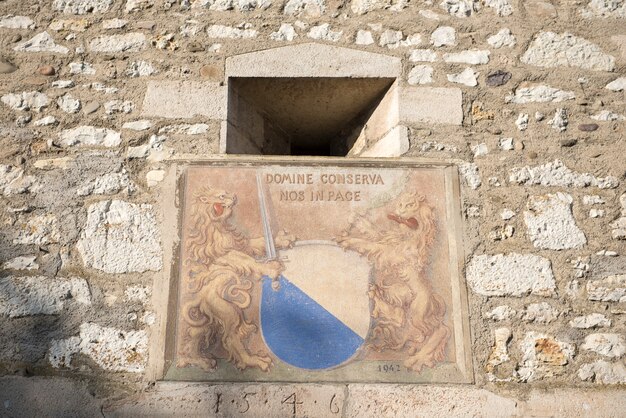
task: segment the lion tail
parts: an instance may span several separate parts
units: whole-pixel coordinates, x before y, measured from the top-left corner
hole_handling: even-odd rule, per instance
[[[249,279],[240,277],[238,273],[227,267],[222,267],[214,271],[216,282],[225,283],[225,285],[220,295],[226,300],[243,309],[247,308],[250,304],[251,300],[251,296],[250,292],[254,284]]]
[[[199,308],[200,302],[197,300],[193,300],[188,302],[183,306],[182,313],[184,319],[186,323],[194,327],[201,327],[206,325],[210,322],[209,318],[201,314]]]

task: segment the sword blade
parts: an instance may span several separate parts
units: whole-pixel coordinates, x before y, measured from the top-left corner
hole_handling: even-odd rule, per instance
[[[276,252],[275,245],[270,222],[268,212],[267,204],[265,194],[262,182],[262,177],[260,173],[257,173],[256,177],[257,183],[258,194],[261,216],[264,237],[266,250],[266,255],[268,260],[272,260],[276,259]]]

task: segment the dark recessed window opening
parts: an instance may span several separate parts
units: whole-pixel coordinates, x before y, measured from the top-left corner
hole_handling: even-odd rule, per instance
[[[345,156],[351,148],[368,118],[378,105],[395,80],[391,78],[229,78],[228,114],[226,132],[226,152],[233,154],[332,156]]]

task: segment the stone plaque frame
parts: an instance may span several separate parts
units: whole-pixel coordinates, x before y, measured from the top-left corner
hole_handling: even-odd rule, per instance
[[[320,383],[327,382],[356,383],[473,383],[467,291],[462,275],[463,260],[459,178],[457,166],[447,162],[410,159],[361,159],[298,157],[274,157],[250,158],[230,155],[208,159],[175,162],[170,165],[163,189],[164,246],[172,249],[165,259],[172,267],[155,286],[154,304],[163,308],[157,310],[156,344],[151,347],[149,370],[155,380],[230,382],[303,382]],[[186,236],[183,229],[189,217],[188,202],[192,195],[188,190],[191,182],[206,178],[206,173],[216,176],[216,170],[236,170],[240,173],[261,171],[267,175],[269,168],[296,172],[300,169],[312,174],[335,171],[343,173],[389,173],[413,183],[432,175],[435,181],[424,189],[426,201],[438,199],[436,215],[442,215],[438,222],[446,227],[439,229],[438,246],[447,252],[447,259],[437,261],[439,271],[447,271],[445,324],[451,336],[445,350],[445,361],[436,361],[434,367],[421,367],[419,372],[410,369],[404,362],[410,343],[402,354],[387,356],[378,357],[365,358],[361,350],[347,361],[337,366],[320,369],[301,368],[285,363],[270,350],[272,365],[271,372],[263,371],[258,367],[246,367],[241,371],[228,362],[223,350],[217,354],[216,371],[205,371],[192,361],[180,368],[180,347],[177,342],[179,327],[182,328],[179,311],[186,291],[182,288]],[[271,206],[277,190],[268,189],[268,198]],[[258,305],[265,304],[258,292],[252,295]],[[261,196],[254,197],[248,192],[248,200],[253,199],[260,207]],[[396,223],[414,227],[413,222],[396,219]],[[397,204],[396,199],[387,197],[387,205]],[[202,316],[201,310],[194,310],[195,320]],[[256,329],[261,333],[261,320],[257,319]],[[245,204],[245,199],[233,206],[233,214],[237,211],[237,204]],[[371,272],[368,287],[376,280]],[[435,285],[434,292],[444,289],[441,285]],[[262,220],[257,209],[252,215]],[[254,176],[235,187],[249,183]],[[262,249],[267,248],[267,238],[264,245],[258,243]],[[275,207],[266,206],[266,210],[275,211]],[[346,245],[346,252],[356,251]],[[275,283],[267,278],[261,283]],[[370,300],[370,311],[376,303]],[[418,201],[423,195],[418,189]],[[266,340],[271,337],[263,335],[262,341]],[[218,334],[212,341],[220,341]],[[257,348],[248,350],[254,354]],[[249,191],[256,187],[247,186]],[[240,213],[237,222],[242,219]]]

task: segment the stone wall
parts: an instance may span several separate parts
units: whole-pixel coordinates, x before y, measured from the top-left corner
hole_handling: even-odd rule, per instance
[[[422,411],[424,416],[619,415],[624,408],[626,373],[626,1],[452,0],[437,1],[335,0],[64,0],[42,1],[4,0],[0,2],[0,142],[1,243],[0,314],[0,415],[92,414],[100,409],[114,415],[172,413],[262,416],[368,416],[407,416]],[[170,275],[168,255],[176,234],[164,221],[173,195],[166,185],[173,162],[225,152],[228,125],[227,78],[230,74],[260,74],[254,58],[233,60],[230,71],[226,59],[245,53],[302,44],[300,48],[281,48],[282,70],[301,62],[324,77],[324,62],[361,51],[397,61],[399,113],[384,135],[365,137],[351,155],[423,157],[457,162],[462,179],[463,230],[475,385],[194,385],[158,383],[152,365],[161,348],[154,338],[164,322],[162,301],[152,297]],[[344,64],[358,77],[362,67],[357,58]],[[323,49],[313,54],[321,44],[355,51]],[[293,392],[301,404],[285,402]]]

